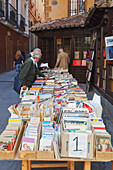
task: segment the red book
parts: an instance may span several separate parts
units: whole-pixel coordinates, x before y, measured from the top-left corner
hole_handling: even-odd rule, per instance
[[[100,129],[105,130],[105,127],[92,127],[95,129]]]
[[[73,60],[73,66],[81,66],[81,60]]]

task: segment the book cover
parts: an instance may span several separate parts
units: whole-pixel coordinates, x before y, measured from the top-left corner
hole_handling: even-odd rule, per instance
[[[86,60],[82,60],[82,66],[86,66]]]
[[[96,135],[96,149],[97,151],[106,152],[110,152],[111,150],[111,138],[109,134],[102,134],[104,135],[99,134],[101,135]]]
[[[75,59],[79,59],[79,51],[75,51]]]
[[[94,51],[91,51],[91,60],[95,59],[94,58]]]
[[[73,60],[73,66],[81,66],[81,60]]]
[[[87,55],[87,51],[83,51],[83,59],[86,59]]]
[[[97,85],[99,88],[100,82],[100,75],[98,75],[97,81]]]

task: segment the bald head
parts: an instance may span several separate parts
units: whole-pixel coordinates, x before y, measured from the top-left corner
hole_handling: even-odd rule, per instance
[[[60,53],[64,51],[63,50],[61,47],[59,50]]]

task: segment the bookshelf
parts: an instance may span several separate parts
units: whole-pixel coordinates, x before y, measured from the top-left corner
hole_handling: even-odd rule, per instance
[[[98,36],[96,37],[98,37],[96,43],[96,56],[95,71],[95,81],[94,83],[97,88],[105,94],[106,88],[106,72],[107,74],[106,67],[106,58],[105,43],[105,36],[107,35],[104,35],[103,30],[101,27],[101,32],[98,32]]]
[[[92,74],[94,62],[94,57],[95,53],[94,55],[95,51],[95,46],[97,33],[95,32],[94,31],[91,37],[91,43],[88,57],[87,58],[87,64],[86,79],[86,90],[87,92],[90,91],[91,85]]]
[[[113,105],[113,60],[107,60],[107,83],[106,81],[107,84],[106,97]]]

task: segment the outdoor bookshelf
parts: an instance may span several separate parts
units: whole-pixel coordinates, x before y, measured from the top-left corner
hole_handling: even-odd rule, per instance
[[[109,51],[107,51],[108,49],[106,51],[106,46],[105,37],[107,37],[109,39],[108,31],[107,33],[104,29],[104,27],[101,27],[99,32],[98,30],[98,33],[96,43],[95,57],[95,61],[94,76],[94,80],[93,84],[102,95],[112,104],[113,104],[113,59],[109,58]]]
[[[108,60],[107,63],[107,83],[106,81],[107,84],[106,97],[113,105],[113,60]]]
[[[91,82],[93,69],[94,62],[95,50],[96,39],[97,33],[95,32],[93,32],[91,39],[91,43],[88,57],[87,58],[87,64],[86,79],[86,90],[87,92],[90,91],[91,86]]]
[[[95,57],[96,55],[95,59],[96,57],[95,62],[95,74],[94,83],[95,87],[102,93],[105,98],[106,88],[107,84],[106,86],[107,80],[106,81],[107,76],[107,69],[106,58],[105,43],[105,36],[108,34],[104,33],[104,28],[102,27],[101,26],[100,31],[98,31],[98,33],[96,43],[96,53]]]

